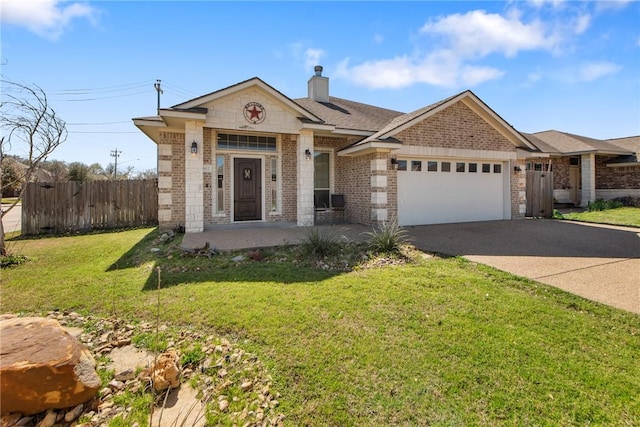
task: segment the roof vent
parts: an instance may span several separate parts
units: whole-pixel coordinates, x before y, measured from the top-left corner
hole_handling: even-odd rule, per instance
[[[308,84],[308,97],[318,102],[329,102],[329,79],[322,76],[323,66],[318,65],[314,67],[315,74],[309,79]]]

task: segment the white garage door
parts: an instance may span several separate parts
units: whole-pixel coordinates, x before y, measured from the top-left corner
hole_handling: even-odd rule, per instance
[[[508,219],[509,215],[505,205],[505,182],[508,178],[508,172],[502,162],[498,161],[417,159],[400,159],[398,163],[398,221],[400,225],[416,225]]]

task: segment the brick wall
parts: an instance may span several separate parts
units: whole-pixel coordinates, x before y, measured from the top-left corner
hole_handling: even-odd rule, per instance
[[[322,136],[314,136],[314,149],[333,149],[333,156],[331,161],[334,166],[334,194],[345,194],[345,209],[343,219],[349,222],[360,222],[355,219],[355,211],[361,208],[357,203],[363,196],[355,197],[358,192],[368,192],[370,198],[370,186],[366,188],[358,188],[353,178],[355,174],[353,162],[354,158],[338,156],[337,152],[359,138],[342,138]],[[371,172],[367,169],[363,172],[367,178]]]
[[[612,157],[604,156],[596,156],[596,189],[640,189],[640,166],[607,167],[606,164],[612,160]]]
[[[570,189],[570,163],[569,165],[570,160],[569,157],[562,157],[558,158],[552,158],[552,165],[554,189]]]
[[[160,132],[159,144],[167,144],[171,146],[171,155],[159,155],[159,161],[171,161],[171,171],[159,171],[159,180],[163,177],[171,178],[171,187],[170,191],[171,197],[171,205],[159,205],[159,210],[170,210],[170,219],[159,223],[161,229],[170,229],[180,225],[184,226],[185,220],[185,172],[184,168],[185,160],[185,134],[176,132]]]
[[[296,186],[297,180],[296,149],[297,144],[292,139],[291,135],[285,134],[281,137],[282,154],[281,158],[282,164],[282,171],[280,179],[282,179],[282,220],[287,221],[297,221],[297,190]]]
[[[414,145],[434,147],[503,151],[515,152],[514,145],[465,105],[459,102],[399,133],[395,137],[407,145]]]
[[[212,158],[213,153],[212,146],[212,132],[210,128],[203,128],[203,162],[204,166],[203,179],[203,197],[204,219],[204,224],[210,224],[213,220],[213,211],[212,213],[213,204],[212,200],[214,187],[213,178],[215,172],[216,164],[215,159]]]

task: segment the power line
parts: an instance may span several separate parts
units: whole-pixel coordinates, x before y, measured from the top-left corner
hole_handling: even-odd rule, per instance
[[[140,132],[130,131],[71,131],[68,133],[79,134],[136,134]]]
[[[125,97],[149,93],[146,91],[140,91],[142,92],[137,92],[126,94],[109,96],[101,97],[90,98],[80,99],[65,99],[61,101],[73,102],[77,102],[94,101],[106,99]]]
[[[146,81],[137,82],[124,84],[105,87],[93,88],[64,89],[55,91],[62,95],[70,95],[70,92],[98,92],[119,91],[131,89],[144,86],[149,83]]]
[[[114,124],[131,123],[131,120],[127,120],[125,121],[105,122],[85,123],[66,123],[67,126],[76,126],[95,125],[109,125]]]

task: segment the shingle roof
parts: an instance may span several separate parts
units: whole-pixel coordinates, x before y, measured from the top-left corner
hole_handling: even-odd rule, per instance
[[[396,111],[335,97],[329,97],[329,102],[325,103],[316,101],[310,98],[303,98],[293,99],[293,101],[323,120],[326,124],[335,125],[337,128],[375,132],[396,117],[403,115],[403,113]]]
[[[632,150],[621,147],[610,142],[553,130],[549,130],[532,134],[524,134],[533,144],[537,146],[544,152],[564,154],[581,153],[593,152],[594,153],[627,155],[632,154]]]
[[[640,155],[640,134],[639,136],[635,136],[622,138],[608,139],[607,142],[622,149],[634,152],[636,155]]]
[[[409,113],[400,115],[394,118],[376,133],[359,142],[360,143],[377,140],[381,136],[407,123],[415,118],[420,116],[445,103],[460,94],[458,94],[439,101]]]

